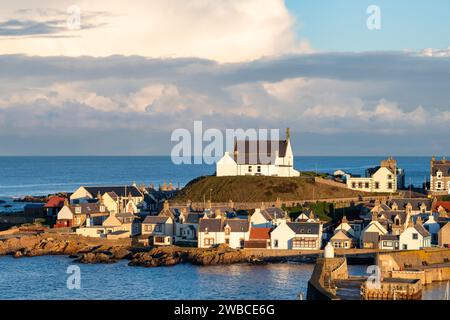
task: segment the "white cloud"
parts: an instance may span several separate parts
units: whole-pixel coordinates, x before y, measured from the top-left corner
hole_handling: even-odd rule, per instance
[[[307,41],[298,39],[294,27],[296,22],[287,9],[283,0],[218,0],[214,1],[188,0],[181,5],[179,0],[154,0],[150,1],[130,0],[124,5],[123,1],[103,0],[94,1],[88,0],[79,0],[75,3],[82,10],[81,23],[83,28],[79,31],[61,30],[61,22],[55,26],[52,18],[64,23],[64,13],[71,2],[65,1],[58,2],[47,0],[39,3],[42,8],[51,8],[46,11],[34,11],[18,12],[13,10],[24,9],[25,1],[19,1],[16,7],[10,4],[8,14],[3,14],[3,19],[14,19],[18,16],[35,21],[48,23],[44,25],[28,25],[24,30],[26,37],[0,38],[3,53],[22,53],[47,56],[55,55],[74,56],[88,55],[93,56],[107,56],[115,54],[128,55],[138,55],[150,57],[199,57],[224,62],[252,60],[260,57],[312,51]],[[30,37],[31,28],[34,32],[49,32],[48,36]],[[55,33],[65,37],[54,37]],[[30,1],[29,6],[36,4]]]

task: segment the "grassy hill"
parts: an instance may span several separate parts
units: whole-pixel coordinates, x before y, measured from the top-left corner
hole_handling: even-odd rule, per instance
[[[321,183],[316,183],[311,175],[305,175],[300,177],[285,178],[277,177],[255,176],[223,177],[210,176],[200,177],[191,181],[175,196],[174,200],[179,201],[184,201],[191,200],[195,202],[199,201],[203,201],[204,197],[208,200],[211,192],[212,202],[226,202],[231,199],[235,202],[245,202],[276,201],[277,197],[283,200],[303,200],[335,198],[355,197],[364,193],[358,192]]]

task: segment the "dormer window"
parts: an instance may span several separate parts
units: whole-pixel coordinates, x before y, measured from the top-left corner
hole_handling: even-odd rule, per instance
[[[100,212],[105,212],[105,206],[101,205],[103,206],[100,206]]]
[[[77,214],[81,213],[81,207],[76,207],[75,209],[75,213],[79,213]]]
[[[437,173],[437,179],[442,179],[442,173],[443,172],[439,171]]]
[[[225,228],[225,235],[230,235],[231,231],[231,229],[229,228]]]
[[[208,234],[208,228],[205,228],[205,234]]]

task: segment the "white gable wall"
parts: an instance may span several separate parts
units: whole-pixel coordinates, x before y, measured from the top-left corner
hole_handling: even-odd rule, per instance
[[[73,214],[69,207],[68,206],[64,206],[59,212],[57,216],[57,219],[60,220],[72,220],[73,218]]]

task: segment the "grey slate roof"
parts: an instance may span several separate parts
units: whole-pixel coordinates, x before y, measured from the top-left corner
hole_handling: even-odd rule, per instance
[[[222,221],[219,219],[200,219],[199,226],[199,231],[201,232],[205,232],[206,230],[209,232],[220,232],[223,230],[222,225]]]
[[[314,234],[318,235],[320,230],[320,224],[318,223],[313,223],[293,222],[288,222],[287,225],[297,234]]]
[[[409,202],[410,203],[412,204],[413,210],[419,210],[422,204],[422,203],[426,205],[427,211],[430,211],[432,207],[432,200],[430,199],[394,199],[389,202],[389,207],[390,205],[391,209],[393,204],[396,203],[399,209],[400,210],[404,210]]]
[[[274,207],[269,207],[271,208],[268,208],[261,210],[261,213],[267,221],[271,221],[277,219],[283,218],[285,215],[284,211],[282,209]]]
[[[416,231],[424,237],[426,237],[430,236],[430,233],[426,230],[424,226],[420,224],[416,224],[414,227]]]
[[[436,161],[432,167],[432,175],[435,176],[436,176],[438,171],[440,170],[443,174],[443,176],[448,177],[450,176],[450,160],[443,161],[441,160],[436,160]]]
[[[382,235],[380,236],[380,240],[386,240],[397,241],[399,240],[399,236],[398,235],[386,234],[387,235]]]
[[[373,242],[378,243],[379,241],[379,234],[376,232],[365,232],[363,235],[363,242]]]
[[[100,211],[100,205],[97,203],[80,203],[82,204],[70,205],[68,206],[72,213],[75,214],[102,214],[109,215],[109,211],[105,206],[105,211],[103,212]],[[80,213],[76,213],[76,208],[79,207],[81,212]]]
[[[184,223],[191,224],[198,224],[200,219],[203,217],[203,214],[199,213],[188,213],[186,218],[184,222]]]
[[[248,220],[238,219],[227,219],[225,220],[224,221],[224,226],[229,225],[231,229],[231,232],[248,232],[249,230],[249,222]]]
[[[166,223],[169,218],[170,217],[160,216],[148,216],[144,219],[143,224],[157,224]]]
[[[205,232],[207,227],[208,232],[220,232],[224,231],[225,225],[229,225],[231,229],[231,232],[249,232],[249,223],[247,220],[237,219],[225,219],[225,220],[209,218],[210,219],[200,219],[199,226],[199,232]]]
[[[285,157],[288,143],[286,140],[273,141],[269,140],[240,140],[235,142],[234,149],[234,159],[237,164],[274,164],[276,152],[277,150],[280,157]]]
[[[143,195],[138,189],[137,187],[133,186],[96,186],[92,187],[83,187],[94,197],[96,197],[99,192],[102,195],[109,192],[113,192],[118,196],[123,197],[127,197],[130,192],[133,197],[142,197]]]

